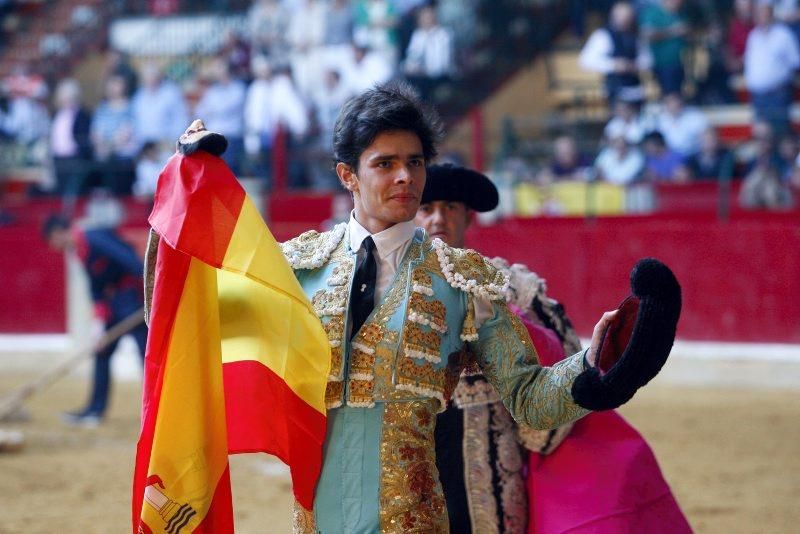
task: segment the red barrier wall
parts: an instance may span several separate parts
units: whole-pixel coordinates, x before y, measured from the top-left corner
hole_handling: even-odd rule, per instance
[[[563,302],[581,334],[588,335],[602,311],[614,308],[629,292],[628,275],[638,257],[657,256],[672,267],[684,287],[684,311],[678,333],[683,339],[737,341],[800,342],[800,214],[795,214],[735,213],[730,223],[719,222],[714,215],[693,214],[606,218],[591,220],[565,218],[510,219],[490,227],[472,228],[467,244],[488,255],[501,255],[510,260],[525,263],[548,280],[549,294]],[[64,332],[66,326],[63,261],[42,244],[38,229],[45,215],[58,207],[56,203],[32,203],[12,212],[17,218],[16,226],[0,228],[0,271],[4,285],[0,297],[0,333]],[[269,224],[278,239],[285,239],[319,223],[320,214],[306,206],[291,205],[292,219]],[[128,205],[129,222],[122,232],[141,249],[146,235],[144,223],[147,206]],[[273,216],[281,213],[273,206]]]
[[[740,216],[725,224],[709,216],[657,216],[606,218],[594,220],[572,219],[512,219],[491,227],[475,228],[469,233],[468,245],[490,256],[501,255],[513,262],[525,263],[547,280],[549,293],[563,303],[581,335],[588,335],[603,311],[613,309],[629,292],[628,274],[638,258],[649,256],[657,257],[671,266],[682,285],[684,304],[678,335],[683,339],[737,341],[800,342],[800,216],[765,213]]]

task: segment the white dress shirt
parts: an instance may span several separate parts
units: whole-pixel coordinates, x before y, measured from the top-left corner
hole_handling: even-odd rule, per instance
[[[397,269],[410,245],[416,231],[415,223],[411,221],[396,224],[387,229],[373,235],[357,221],[352,211],[349,223],[349,243],[351,251],[358,252],[357,263],[361,261],[365,253],[362,247],[363,240],[371,235],[375,245],[375,257],[377,265],[377,270],[375,294],[375,305],[378,305],[395,276]]]
[[[380,303],[393,280],[398,268],[410,246],[412,240],[417,232],[425,233],[422,228],[416,228],[414,220],[396,224],[387,229],[373,235],[357,221],[352,211],[348,224],[349,242],[350,250],[357,252],[357,265],[361,260],[365,252],[362,248],[362,243],[370,234],[375,244],[375,252],[377,267],[375,295],[375,306]],[[474,298],[476,329],[494,314],[491,301],[478,297]]]
[[[788,27],[780,23],[775,23],[766,28],[756,26],[750,33],[747,40],[744,57],[744,75],[747,87],[750,91],[763,92],[774,90],[791,81],[795,71],[800,65],[800,49],[794,35]]]
[[[592,33],[586,43],[583,47],[578,58],[579,64],[584,70],[606,74],[611,74],[614,70],[614,59],[612,55],[614,47],[611,35],[607,28],[599,28]],[[642,46],[640,42],[637,46],[637,53],[636,64],[638,69],[643,70],[649,69],[652,65],[652,57],[650,53],[649,47]]]
[[[413,33],[406,53],[406,71],[410,74],[417,74],[433,78],[449,75],[453,69],[451,37],[448,30],[440,26],[436,26],[428,29],[418,28]]]
[[[670,114],[663,109],[657,120],[657,129],[663,134],[668,147],[685,157],[691,156],[699,151],[702,136],[709,126],[708,120],[702,112],[692,107],[685,107],[678,116]]]

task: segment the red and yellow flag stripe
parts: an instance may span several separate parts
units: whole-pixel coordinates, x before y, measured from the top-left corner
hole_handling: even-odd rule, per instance
[[[310,510],[320,469],[326,424],[324,394],[330,362],[330,350],[325,332],[265,223],[221,159],[202,152],[190,156],[174,155],[162,172],[150,222],[160,237],[146,361],[141,438],[138,444],[133,506],[134,532],[225,532],[233,529],[227,453],[264,452],[277,455],[290,467],[297,501]]]

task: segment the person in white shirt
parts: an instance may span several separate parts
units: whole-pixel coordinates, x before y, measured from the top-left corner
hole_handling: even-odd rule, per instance
[[[789,131],[789,110],[792,100],[792,84],[795,72],[800,66],[800,50],[796,37],[786,25],[774,21],[772,3],[760,0],[755,11],[756,26],[748,36],[744,57],[744,74],[746,85],[751,95],[756,117],[770,123],[779,137]]]
[[[602,150],[595,161],[595,165],[599,178],[613,184],[624,186],[634,183],[642,174],[645,164],[644,156],[638,148],[629,144],[625,139],[623,129],[616,128],[610,132],[610,141],[608,146]]]
[[[639,71],[649,69],[652,63],[649,48],[641,43],[635,28],[635,10],[629,2],[617,2],[612,6],[607,27],[600,27],[592,33],[580,53],[579,64],[585,70],[604,74],[606,93],[610,107],[614,106],[621,88],[640,87]]]
[[[633,95],[629,98],[623,89],[619,94],[613,108],[613,116],[604,128],[604,136],[606,140],[610,140],[614,133],[621,131],[623,136],[628,143],[632,145],[637,145],[641,143],[646,133],[650,129],[648,123],[641,113],[641,95]]]
[[[311,182],[315,190],[338,190],[338,180],[335,173],[331,172],[330,159],[333,148],[332,143],[336,118],[346,101],[354,95],[343,81],[341,75],[337,70],[331,68],[326,70],[322,87],[312,95],[316,121],[319,131],[315,145],[318,150],[311,174]]]
[[[685,158],[694,155],[699,151],[703,134],[708,128],[708,120],[702,112],[695,108],[686,106],[680,94],[676,93],[669,93],[663,97],[661,109],[656,119],[656,129],[662,133],[669,148]]]
[[[386,61],[385,56],[377,52],[372,51],[367,45],[360,41],[356,41],[353,46],[352,59],[343,66],[344,75],[346,82],[353,94],[359,94],[378,85],[388,82],[393,76],[391,64]]]
[[[420,10],[418,17],[418,26],[412,35],[407,51],[403,69],[408,79],[420,92],[423,98],[429,98],[437,86],[449,79],[454,70],[452,39],[449,30],[439,25],[433,7],[427,6]]]
[[[322,73],[321,64],[324,55],[322,49],[324,42],[326,29],[327,3],[320,0],[299,0],[294,4],[287,32],[287,38],[291,48],[289,56],[293,78],[298,89],[304,97],[308,97],[322,82]]]

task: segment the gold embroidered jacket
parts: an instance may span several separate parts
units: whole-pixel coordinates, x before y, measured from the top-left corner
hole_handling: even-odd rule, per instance
[[[436,418],[450,396],[466,363],[462,355],[467,347],[514,419],[536,428],[550,429],[574,420],[588,412],[574,403],[570,391],[573,380],[583,369],[583,353],[579,353],[550,368],[541,367],[526,329],[505,303],[508,278],[477,252],[451,248],[419,231],[410,246],[381,302],[351,341],[347,335],[349,300],[356,254],[349,250],[345,224],[326,233],[308,232],[281,246],[326,329],[332,348],[332,364],[326,396],[329,426],[323,469],[317,489],[314,514],[296,513],[297,531],[346,532],[447,532],[447,515],[435,464],[433,432]],[[474,314],[476,298],[491,302],[492,316],[477,329]]]

